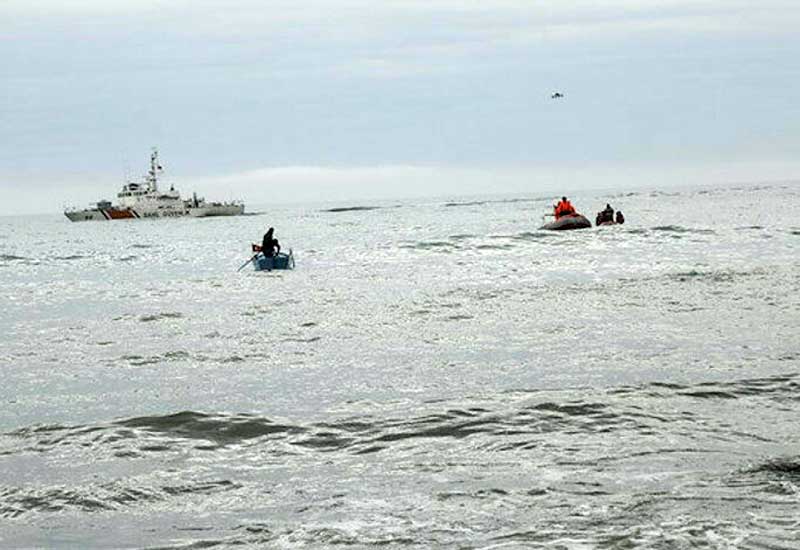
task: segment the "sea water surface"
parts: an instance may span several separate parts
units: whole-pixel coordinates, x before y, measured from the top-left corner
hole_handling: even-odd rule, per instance
[[[608,202],[626,213],[626,225],[567,232],[538,231],[554,198],[541,195],[359,203],[265,208],[258,215],[230,218],[71,223],[62,216],[0,218],[0,543],[2,548],[552,548],[800,548],[800,189],[792,184],[584,194],[570,198],[590,218]],[[236,271],[269,225],[297,258],[292,272]]]

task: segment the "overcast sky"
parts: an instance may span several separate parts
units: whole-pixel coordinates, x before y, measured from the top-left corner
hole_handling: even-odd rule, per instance
[[[241,198],[250,204],[315,200],[395,198],[424,195],[504,192],[568,194],[579,189],[800,179],[800,3],[795,0],[553,0],[546,2],[523,0],[0,0],[0,214],[58,211],[63,207],[113,197],[125,178],[145,171],[151,145],[160,149],[167,178],[186,194],[196,190],[210,198]],[[554,90],[565,94],[561,100],[550,99]]]

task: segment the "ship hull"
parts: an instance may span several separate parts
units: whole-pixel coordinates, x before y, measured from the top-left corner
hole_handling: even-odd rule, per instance
[[[84,221],[97,221],[127,219],[136,219],[140,217],[138,213],[131,209],[108,208],[104,209],[99,209],[95,209],[73,210],[65,211],[65,216],[73,222]]]
[[[73,210],[65,211],[65,216],[72,222],[86,221],[99,221],[129,219],[196,217],[234,216],[244,214],[244,204],[217,204],[183,208],[162,208],[155,210],[142,210],[131,208],[117,208]]]
[[[244,215],[244,204],[213,204],[189,209],[189,215],[193,217],[207,217]]]

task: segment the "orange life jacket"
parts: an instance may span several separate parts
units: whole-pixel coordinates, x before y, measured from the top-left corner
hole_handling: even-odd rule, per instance
[[[568,200],[566,201],[560,201],[555,209],[555,217],[558,218],[565,215],[575,213],[575,209]]]

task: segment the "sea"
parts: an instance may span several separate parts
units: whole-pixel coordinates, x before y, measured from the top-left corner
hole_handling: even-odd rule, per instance
[[[562,232],[539,230],[561,192],[268,206],[241,217],[70,223],[62,214],[0,218],[0,548],[79,548],[204,549],[208,548],[565,549],[800,549],[800,184],[765,184],[589,191],[569,194],[574,205],[590,219],[608,203],[625,213],[626,224]],[[297,262],[294,271],[255,272],[246,260],[269,226]]]

